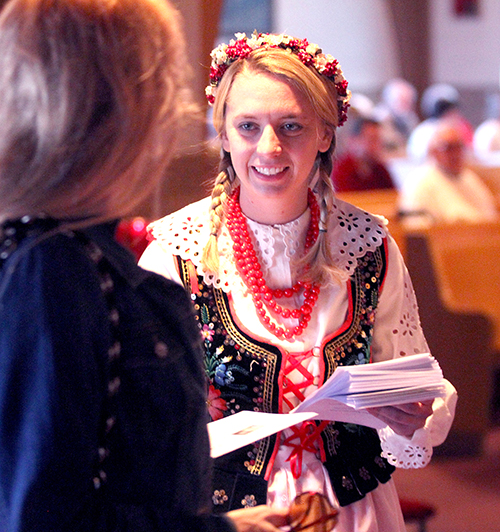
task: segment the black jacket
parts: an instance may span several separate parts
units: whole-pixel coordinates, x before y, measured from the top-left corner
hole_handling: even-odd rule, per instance
[[[206,386],[201,361],[199,336],[184,289],[136,266],[133,256],[115,242],[113,223],[85,230],[85,237],[59,234],[41,241],[35,230],[24,237],[14,252],[4,259],[0,272],[0,529],[5,532],[124,531],[132,532],[233,530],[227,519],[209,515],[210,464],[205,400]],[[87,239],[97,245],[105,256],[101,261],[90,259]],[[106,297],[101,284],[107,277],[112,279],[112,288]],[[109,349],[118,338],[120,349],[109,357]],[[109,309],[117,309],[115,325],[111,325]]]

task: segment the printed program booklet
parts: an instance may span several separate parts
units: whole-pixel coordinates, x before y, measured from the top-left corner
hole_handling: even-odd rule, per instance
[[[306,420],[311,419],[336,421],[363,425],[375,428],[383,428],[386,424],[365,410],[372,407],[388,406],[428,400],[445,396],[446,390],[444,378],[438,363],[430,354],[426,353],[369,364],[350,366],[339,366],[325,384],[319,388],[288,414],[271,414],[259,412],[245,411],[208,424],[212,456],[217,457]]]

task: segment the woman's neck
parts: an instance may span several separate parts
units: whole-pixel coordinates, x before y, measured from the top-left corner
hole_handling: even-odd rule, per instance
[[[274,198],[262,198],[257,201],[251,199],[245,196],[239,198],[242,212],[246,217],[256,222],[267,225],[285,224],[299,218],[306,210],[308,205],[306,196],[303,201],[288,202],[278,201]]]

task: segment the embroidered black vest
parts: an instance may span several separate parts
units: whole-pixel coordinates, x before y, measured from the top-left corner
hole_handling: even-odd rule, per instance
[[[231,316],[227,294],[222,290],[204,284],[202,277],[197,277],[191,262],[178,259],[181,277],[193,300],[197,318],[204,340],[206,370],[209,378],[208,407],[213,420],[245,410],[268,412],[280,412],[279,381],[282,358],[282,351],[274,345],[256,340],[241,330]],[[374,429],[352,424],[332,422],[321,433],[326,456],[325,466],[340,504],[344,506],[361,499],[381,483],[387,483],[394,469],[381,455],[380,439]],[[347,284],[351,301],[350,314],[341,330],[326,339],[322,353],[326,380],[338,365],[369,363],[374,321],[379,294],[386,270],[385,240],[382,246],[358,259],[357,268]],[[213,483],[214,512],[224,512],[233,509],[265,503],[267,491],[266,473],[277,447],[277,434],[216,459]]]

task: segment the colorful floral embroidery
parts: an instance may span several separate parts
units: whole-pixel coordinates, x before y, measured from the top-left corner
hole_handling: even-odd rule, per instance
[[[243,500],[241,502],[242,506],[248,508],[253,507],[257,505],[257,503],[256,499],[254,495],[245,495]]]
[[[207,289],[199,276],[199,289],[194,300],[200,332],[207,325],[213,324],[213,337],[205,339],[205,362],[210,384],[209,400],[213,409],[223,405],[210,415],[227,416],[246,409],[267,412],[275,411],[276,405],[274,391],[278,390],[277,380],[280,367],[276,364],[279,354],[274,346],[260,343],[254,339],[246,339],[230,320],[228,297],[221,289]],[[336,482],[335,490],[345,505],[349,504],[375,488],[379,482],[387,481],[393,469],[381,456],[380,442],[376,433],[372,429],[344,423],[331,423],[324,430],[323,439],[326,456],[325,466]],[[324,347],[325,378],[332,374],[337,365],[360,364],[370,363],[370,345],[372,341],[374,320],[380,286],[385,273],[385,262],[382,246],[373,252],[368,252],[362,257],[353,259],[357,264],[349,283],[353,303],[352,322],[342,333],[330,339]],[[270,459],[274,444],[268,437],[242,450],[235,459],[234,472],[243,470],[257,476],[262,476]],[[234,503],[247,506],[253,502],[251,496],[246,497],[240,492]],[[366,455],[359,459],[353,450],[361,441],[366,448]],[[223,484],[228,494],[230,489]],[[344,467],[346,463],[353,467]]]
[[[372,477],[371,476],[368,470],[364,467],[362,467],[361,469],[360,467],[359,473],[360,477],[364,479],[364,480],[368,480]]]
[[[215,490],[213,494],[212,499],[214,505],[221,505],[228,501],[228,497],[226,494],[225,490],[221,489],[222,490]]]
[[[214,333],[213,328],[213,324],[204,324],[202,327],[201,332],[203,340],[206,341],[211,342],[213,339]]]
[[[208,410],[212,420],[216,420],[220,419],[224,417],[224,413],[227,409],[227,405],[225,400],[221,396],[221,391],[216,389],[210,384],[208,393],[207,404]]]
[[[351,490],[354,488],[354,484],[352,480],[344,476],[342,479],[342,485],[345,489],[350,490]]]

